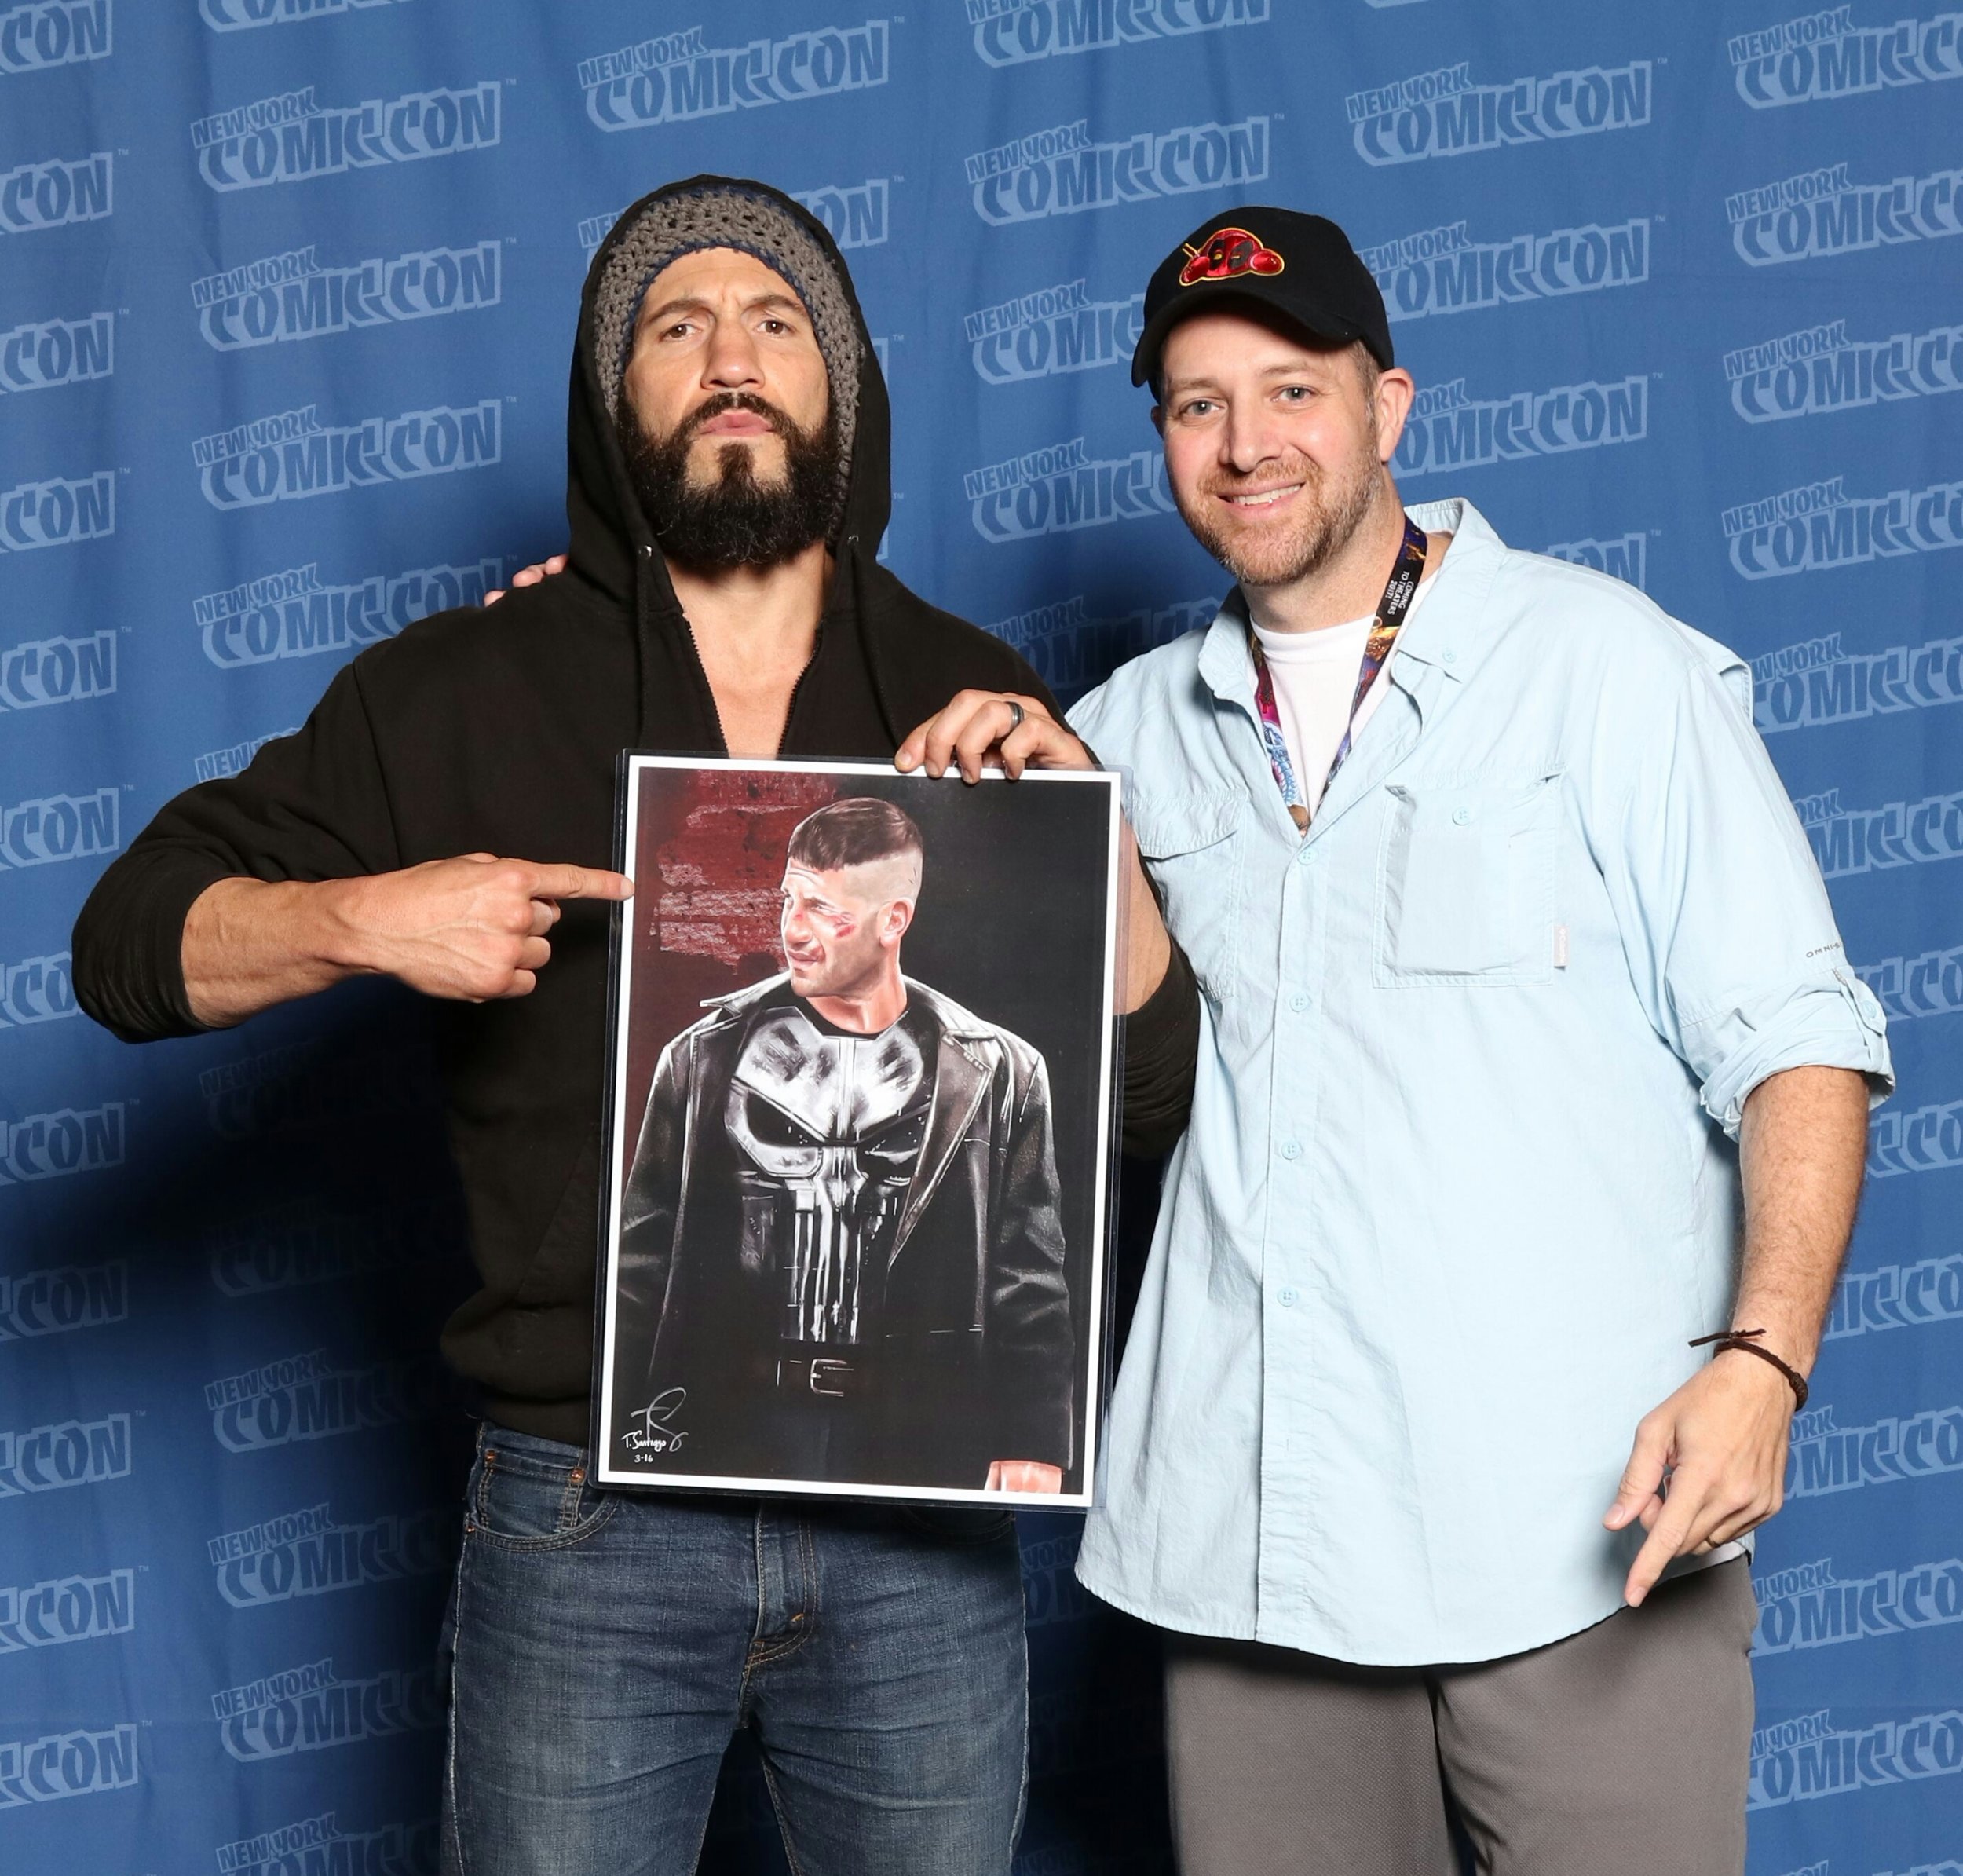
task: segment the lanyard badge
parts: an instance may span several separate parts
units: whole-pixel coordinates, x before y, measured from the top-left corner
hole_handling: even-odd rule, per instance
[[[1398,557],[1380,600],[1363,652],[1347,723],[1325,780],[1324,793],[1351,751],[1358,713],[1376,676],[1387,659],[1411,605],[1424,567],[1427,550],[1427,536],[1407,514]],[[1258,638],[1250,622],[1247,633],[1256,674],[1256,693],[1263,743],[1282,799],[1299,829],[1307,832],[1310,814],[1289,755],[1270,673]]]

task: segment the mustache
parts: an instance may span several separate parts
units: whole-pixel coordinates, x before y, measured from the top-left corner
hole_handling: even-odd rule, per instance
[[[1216,467],[1207,472],[1197,484],[1199,492],[1207,495],[1234,495],[1297,481],[1313,488],[1324,481],[1322,471],[1305,455],[1281,456],[1244,474]]]
[[[690,440],[707,423],[730,411],[740,411],[760,417],[779,437],[788,441],[802,433],[787,414],[757,394],[739,392],[716,393],[682,420],[674,435],[674,441],[678,445]]]

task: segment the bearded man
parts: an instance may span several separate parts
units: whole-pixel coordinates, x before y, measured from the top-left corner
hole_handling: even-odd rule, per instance
[[[1743,1867],[1756,1607],[1742,1540],[1773,1512],[1862,1182],[1869,1103],[1892,1085],[1880,1008],[1848,964],[1805,836],[1752,724],[1749,668],[1617,581],[1508,546],[1462,499],[1406,510],[1389,468],[1413,400],[1375,283],[1340,228],[1319,216],[1248,207],[1203,225],[1150,277],[1133,381],[1152,386],[1169,483],[1187,524],[1237,582],[1209,627],[1134,660],[1057,724],[1033,700],[960,699],[901,749],[901,766],[1088,763],[1086,743],[1132,774],[1128,814],[1171,934],[1201,986],[1191,1099],[1111,1410],[1105,1502],[1089,1519],[1078,1568],[1090,1589],[1163,1627],[1173,1819],[1185,1876],[1451,1876],[1456,1819],[1487,1876],[1735,1876]]]
[[[1072,1457],[1072,1337],[1046,1063],[1029,1043],[902,972],[901,952],[922,890],[924,854],[917,824],[891,802],[850,796],[813,812],[793,830],[787,850],[780,931],[786,971],[721,999],[662,1051],[624,1198],[618,1284],[622,1332],[615,1384],[624,1442],[658,1445],[664,1470],[852,1483],[1056,1492]]]
[[[77,995],[88,1013],[131,1041],[218,1029],[356,975],[386,974],[433,999],[480,1289],[451,1319],[443,1348],[484,1399],[456,1591],[445,1859],[473,1876],[664,1876],[693,1869],[725,1746],[738,1728],[759,1737],[793,1867],[823,1876],[1007,1871],[1023,1783],[1025,1680],[1019,1562],[1007,1510],[933,1513],[598,1493],[587,1468],[610,905],[633,889],[610,870],[617,755],[625,747],[733,755],[885,759],[910,726],[964,686],[1036,693],[1029,667],[996,640],[921,602],[876,561],[890,505],[886,393],[845,265],[823,226],[785,196],[755,183],[706,176],[657,190],[626,212],[594,258],[581,309],[569,408],[571,569],[499,605],[426,618],[341,670],[299,733],[267,745],[245,772],[173,800],[97,885],[73,938]]]

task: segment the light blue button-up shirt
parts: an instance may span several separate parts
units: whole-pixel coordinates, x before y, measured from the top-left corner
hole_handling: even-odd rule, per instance
[[[1490,1659],[1570,1635],[1614,1612],[1641,1534],[1602,1529],[1639,1421],[1704,1362],[1689,1340],[1728,1325],[1741,1210],[1735,1135],[1745,1097],[1767,1076],[1804,1063],[1843,1066],[1891,1084],[1881,1011],[1847,964],[1816,865],[1750,718],[1749,674],[1737,658],[1612,579],[1507,547],[1467,503],[1414,508],[1420,525],[1455,536],[1425,601],[1399,635],[1381,700],[1303,837],[1288,816],[1262,748],[1245,627],[1237,611],[1126,666],[1070,715],[1103,761],[1131,770],[1131,825],[1204,995],[1190,1128],[1175,1155],[1107,1433],[1102,1507],[1088,1521],[1079,1573],[1099,1596],[1163,1626],[1387,1666]]]

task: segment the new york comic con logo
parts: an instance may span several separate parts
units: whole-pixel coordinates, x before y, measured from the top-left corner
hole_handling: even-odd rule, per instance
[[[31,1740],[0,1740],[0,1809],[89,1795],[134,1786],[140,1782],[137,1726],[125,1724],[100,1730],[82,1728]]]
[[[31,1026],[75,1015],[79,1011],[72,986],[70,953],[64,953],[29,957],[0,965],[0,1028]],[[4,1328],[0,1326],[0,1339],[5,1339]],[[0,1296],[4,1296],[4,1285],[0,1283]]]
[[[342,174],[348,170],[461,154],[495,146],[501,139],[501,88],[494,80],[460,89],[436,88],[342,107],[318,104],[313,86],[268,97],[195,120],[189,128],[199,175],[214,191],[228,192]]]
[[[26,163],[0,174],[0,233],[21,234],[105,218],[114,212],[114,157],[110,152],[99,152],[76,159],[53,158]]]
[[[1163,456],[1157,449],[1142,450],[1117,459],[1088,459],[1081,437],[1036,450],[969,473],[963,479],[974,526],[984,539],[995,544],[1175,512],[1166,484]]]
[[[1844,97],[1963,77],[1963,13],[1947,12],[1923,21],[1909,18],[1878,26],[1857,26],[1852,5],[1841,5],[1793,18],[1776,25],[1735,35],[1727,42],[1738,94],[1756,110]]]
[[[1142,44],[1267,22],[1270,0],[965,0],[977,53],[989,65],[999,68],[1115,46]]]
[[[1837,475],[1725,510],[1720,517],[1731,565],[1742,578],[1755,580],[1830,570],[1882,559],[1963,547],[1963,480],[1896,490],[1877,496],[1851,496]]]
[[[1870,1179],[1917,1173],[1963,1165],[1963,1099],[1929,1103],[1910,1113],[1881,1115],[1870,1124],[1867,1174]],[[1941,845],[1939,850],[1912,854],[1910,860],[1963,857],[1963,794],[1927,797],[1923,801],[1889,803],[1880,810],[1866,811],[1866,819],[1885,823],[1890,853],[1881,864],[1907,864],[1900,856],[1905,841],[1905,824],[1910,824],[1925,850]],[[1862,812],[1856,810],[1847,817],[1858,835]],[[1963,1429],[1963,1409],[1952,1410],[1951,1418]]]
[[[367,10],[401,2],[404,0],[199,0],[199,10],[207,26],[215,31],[230,31],[294,22],[353,10]]]
[[[1393,460],[1395,473],[1407,477],[1642,441],[1647,437],[1649,380],[1639,374],[1618,381],[1588,381],[1486,400],[1471,397],[1462,378],[1420,389]]]
[[[1830,1709],[1762,1728],[1752,1735],[1748,1810],[1760,1810],[1799,1801],[1829,1798],[1866,1789],[1914,1783],[1963,1772],[1963,1713],[1951,1708],[1848,1730],[1837,1728]]]
[[[1743,420],[1754,424],[1821,415],[1963,389],[1963,324],[1936,327],[1920,334],[1901,333],[1879,341],[1851,338],[1845,319],[1822,324],[1727,353],[1722,360],[1733,407]]]
[[[115,1413],[97,1421],[53,1423],[18,1432],[0,1432],[0,1499],[101,1483],[130,1475],[130,1416]]]
[[[96,1266],[66,1266],[29,1271],[12,1278],[0,1278],[0,1343],[71,1333],[126,1320],[128,1315],[128,1266],[117,1260]]]
[[[1795,1567],[1761,1577],[1755,1585],[1760,1611],[1752,1652],[1762,1656],[1877,1638],[1963,1622],[1963,1559],[1952,1559],[1881,1571],[1871,1577],[1842,1581],[1834,1574],[1830,1559]]]
[[[1004,225],[1256,182],[1268,175],[1270,119],[1263,115],[1233,123],[1207,123],[1106,141],[1094,140],[1085,119],[1028,134],[966,158],[964,169],[977,215],[992,225]]]
[[[1785,1489],[1789,1498],[1837,1494],[1872,1486],[1963,1472],[1963,1406],[1951,1405],[1852,1428],[1837,1427],[1831,1406],[1813,1409],[1794,1417]]]
[[[247,349],[496,305],[501,300],[501,242],[488,240],[465,247],[436,247],[324,268],[312,247],[270,256],[194,281],[192,296],[202,337],[216,350]]]
[[[1843,1278],[1837,1294],[1829,1337],[1963,1316],[1963,1252],[1936,1264],[1930,1261]],[[1882,959],[1856,969],[1891,1019],[1906,1021],[1963,1011],[1963,945]],[[1958,656],[1963,660],[1963,640],[1958,640]],[[1963,701],[1961,689],[1951,700]]]
[[[119,790],[107,787],[87,795],[53,795],[0,806],[0,870],[57,863],[113,852],[119,847]]]
[[[307,1196],[216,1223],[206,1232],[210,1281],[221,1294],[236,1298],[390,1269],[399,1273],[444,1240],[447,1223],[440,1201],[406,1205],[398,1200],[370,1209],[349,1211]]]
[[[86,700],[113,693],[117,687],[116,633],[108,630],[83,638],[53,638],[19,644],[0,653],[0,711],[34,708]]]
[[[828,183],[810,190],[786,192],[821,221],[841,250],[854,250],[883,244],[889,238],[889,194],[894,177],[874,177],[859,183]],[[624,204],[609,212],[582,218],[576,226],[582,251],[589,259],[627,210]]]
[[[888,77],[888,20],[872,20],[854,27],[826,27],[733,46],[709,46],[700,26],[645,40],[578,63],[577,75],[590,120],[602,130],[617,132],[885,86]]]
[[[193,600],[193,616],[207,658],[222,668],[230,668],[356,648],[393,636],[410,623],[440,610],[482,605],[485,592],[501,583],[503,561],[492,558],[464,565],[443,564],[343,582],[324,582],[315,563],[258,576]]]
[[[1113,301],[1091,301],[1084,280],[1037,289],[965,316],[963,326],[975,371],[985,382],[996,384],[1024,382],[1128,362],[1143,327],[1143,294]]]
[[[0,1187],[109,1169],[123,1162],[125,1137],[124,1103],[110,1103],[91,1110],[67,1109],[25,1115],[15,1121],[0,1120]]]
[[[359,1588],[367,1584],[441,1573],[455,1563],[455,1519],[447,1506],[404,1516],[387,1516],[365,1523],[338,1524],[325,1503],[268,1519],[254,1526],[211,1538],[207,1546],[219,1593],[235,1609],[256,1607]]]
[[[0,74],[21,72],[108,57],[113,49],[111,0],[29,0],[27,3],[0,10]]]
[[[330,1812],[219,1846],[215,1856],[220,1876],[437,1876],[440,1858],[439,1823],[434,1818],[411,1823],[392,1823],[370,1830],[342,1830],[334,1812]]]
[[[0,492],[0,553],[26,551],[80,543],[112,535],[115,528],[115,476],[107,470],[77,477],[54,477],[24,482]]]
[[[1963,232],[1963,169],[1949,169],[1877,183],[1855,182],[1844,161],[1727,196],[1725,203],[1735,250],[1750,266],[1773,265],[1954,236]]]
[[[191,448],[201,492],[211,505],[223,510],[342,492],[351,488],[489,466],[501,461],[501,405],[493,399],[470,406],[432,408],[337,426],[323,425],[314,405],[281,413],[196,440]]]
[[[1780,648],[1753,660],[1754,719],[1762,734],[1866,719],[1874,715],[1963,703],[1963,638],[1938,638],[1916,645],[1899,644],[1868,653],[1849,653],[1837,632]]]
[[[1524,233],[1493,242],[1475,240],[1465,221],[1421,231],[1362,250],[1359,257],[1376,280],[1390,320],[1398,323],[1643,283],[1650,278],[1651,222],[1640,216],[1620,224],[1579,224],[1541,234]]]
[[[1344,102],[1355,149],[1365,162],[1378,167],[1476,153],[1511,145],[1560,141],[1644,126],[1650,121],[1652,60],[1641,60],[1619,68],[1592,66],[1494,84],[1476,83],[1466,62],[1351,93]]]
[[[114,314],[101,310],[75,320],[57,318],[29,321],[0,335],[0,394],[22,393],[109,377],[114,371]]]
[[[250,1763],[441,1725],[446,1713],[431,1668],[386,1671],[371,1678],[344,1679],[335,1675],[331,1658],[269,1675],[214,1695],[210,1699],[225,1751],[240,1763]]]
[[[316,1440],[430,1417],[442,1399],[444,1385],[428,1363],[419,1361],[387,1362],[360,1369],[342,1369],[320,1351],[269,1361],[256,1369],[207,1384],[204,1394],[215,1437],[229,1451],[239,1453]]]
[[[1963,1319],[1963,1252],[1952,1252],[1906,1265],[1888,1266],[1846,1276],[1837,1285],[1825,1339],[1838,1339]],[[1904,1019],[1950,1012],[1963,1007],[1963,946],[1910,959],[1894,958],[1859,968],[1859,973],[1890,1016]],[[1963,1581],[1952,1599],[1963,1617]]]
[[[133,1570],[119,1569],[96,1578],[77,1576],[44,1581],[24,1587],[0,1587],[0,1655],[133,1631]]]
[[[1963,858],[1963,793],[1940,793],[1864,806],[1844,803],[1838,787],[1794,799],[1793,805],[1823,877],[1831,879]],[[1963,1103],[1932,1103],[1907,1114],[1893,1108],[1870,1121],[1867,1170],[1871,1179],[1963,1164]]]

